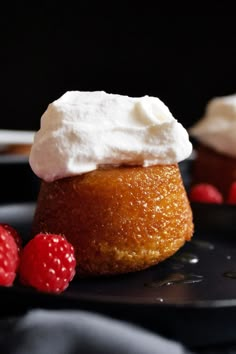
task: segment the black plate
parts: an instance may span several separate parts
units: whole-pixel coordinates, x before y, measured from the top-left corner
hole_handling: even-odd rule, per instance
[[[18,285],[8,288],[0,288],[1,304],[1,313],[21,312],[33,307],[52,308],[69,308],[84,309],[99,312],[138,324],[191,345],[231,341],[235,339],[236,313],[236,255],[235,242],[223,235],[218,235],[203,233],[195,233],[192,241],[188,243],[174,256],[158,265],[144,271],[113,277],[90,279],[74,279],[67,291],[59,295],[44,294]],[[0,206],[0,222],[6,222],[17,228],[21,233],[26,243],[29,238],[35,203],[20,203]]]

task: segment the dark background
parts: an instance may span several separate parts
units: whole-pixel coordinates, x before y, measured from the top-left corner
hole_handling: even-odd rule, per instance
[[[202,115],[207,101],[214,96],[226,95],[236,92],[236,16],[209,15],[205,14],[180,16],[170,15],[165,11],[148,6],[143,3],[134,7],[126,5],[122,6],[111,1],[108,7],[97,1],[84,1],[62,6],[55,2],[51,2],[46,6],[34,3],[31,7],[23,6],[21,1],[18,5],[12,5],[0,14],[1,24],[1,100],[1,113],[0,128],[29,129],[38,129],[40,117],[50,103],[68,90],[101,90],[133,96],[151,95],[158,96],[167,104],[176,118],[188,127]]]

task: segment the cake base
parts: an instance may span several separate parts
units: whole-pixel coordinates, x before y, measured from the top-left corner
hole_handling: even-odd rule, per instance
[[[33,235],[43,232],[64,234],[69,241],[74,245],[77,259],[77,271],[79,275],[88,276],[105,275],[124,273],[144,269],[165,259],[177,251],[185,242],[191,238],[193,232],[192,213],[179,170],[178,165],[158,165],[146,168],[140,167],[125,167],[101,169],[78,176],[61,179],[50,183],[42,181],[33,225]]]

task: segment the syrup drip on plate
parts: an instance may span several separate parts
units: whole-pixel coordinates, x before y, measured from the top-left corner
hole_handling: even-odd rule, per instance
[[[184,262],[182,263],[194,264],[198,263],[199,259],[198,256],[195,255],[191,253],[183,252],[185,253],[180,253],[173,256],[173,259],[177,261]]]
[[[227,278],[236,279],[236,271],[226,271],[228,272],[224,272],[223,275],[223,276]]]
[[[192,244],[202,249],[209,250],[213,250],[215,249],[215,245],[207,241],[201,240],[192,240],[191,243]]]
[[[189,274],[185,273],[172,273],[165,278],[160,280],[153,281],[149,283],[143,284],[147,287],[155,288],[159,287],[172,285],[177,284],[191,284],[200,282],[203,280],[203,276],[190,273]]]

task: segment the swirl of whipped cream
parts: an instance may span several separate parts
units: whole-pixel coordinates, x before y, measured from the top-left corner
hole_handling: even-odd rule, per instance
[[[188,130],[191,136],[196,138],[200,142],[209,147],[220,153],[228,155],[232,157],[236,157],[236,94],[227,96],[220,97],[216,97],[210,100],[207,105],[204,116],[194,125]]]
[[[35,135],[34,142],[31,150],[29,162],[34,173],[47,182],[66,177],[85,173],[107,165],[136,165],[147,166],[159,164],[168,164],[177,163],[191,155],[192,148],[187,131],[183,127],[172,115],[166,105],[157,98],[146,96],[138,98],[133,98],[116,94],[108,94],[102,91],[88,92],[70,91],[49,105],[42,117],[40,130]]]

